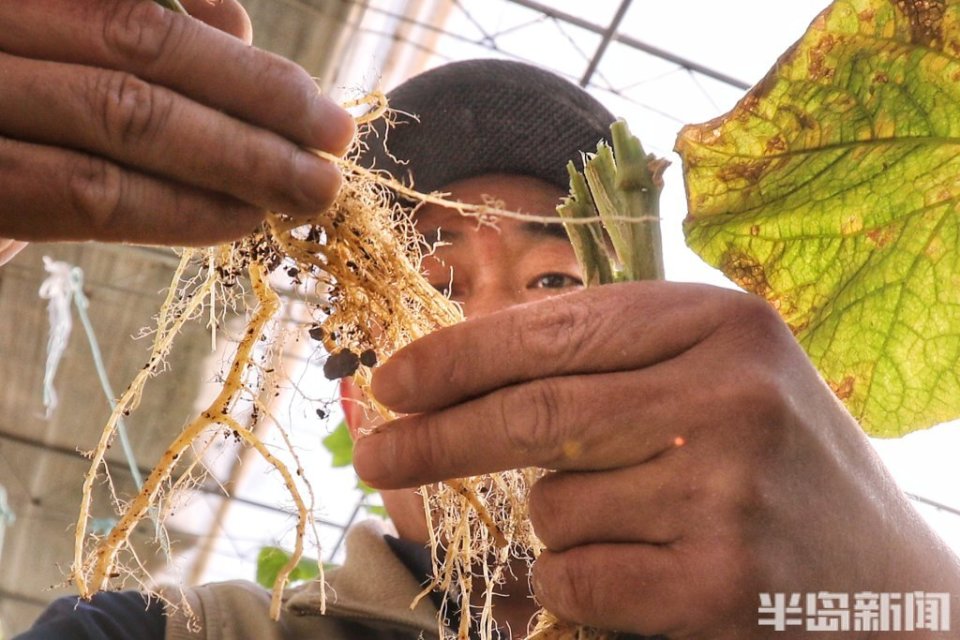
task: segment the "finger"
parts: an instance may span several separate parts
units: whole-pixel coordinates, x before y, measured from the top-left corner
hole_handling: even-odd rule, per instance
[[[691,426],[681,421],[688,416],[672,412],[674,380],[669,372],[657,367],[642,371],[550,378],[501,389],[479,398],[437,412],[406,416],[387,424],[355,443],[354,465],[362,480],[380,489],[417,486],[443,480],[531,466],[569,470],[609,469],[643,463],[674,447],[677,439]],[[697,405],[692,398],[687,406]]]
[[[556,472],[543,477],[532,486],[528,499],[530,520],[539,539],[551,551],[562,551],[585,544],[642,542],[650,544],[664,544],[676,542],[694,523],[694,503],[699,500],[698,491],[702,484],[681,466],[683,454],[677,451],[669,451],[646,464],[600,472]]]
[[[648,366],[678,355],[704,339],[720,321],[708,300],[707,287],[653,282],[638,282],[594,288],[529,305],[520,306],[443,329],[419,340],[398,352],[374,373],[372,391],[377,400],[398,412],[410,413],[434,410],[511,384],[549,376],[625,370]]]
[[[18,58],[0,53],[0,73],[4,78],[4,90],[0,95],[0,135],[86,151],[206,189],[223,192],[261,207],[293,213],[312,214],[326,208],[336,195],[341,174],[330,164],[277,135],[246,124],[125,73],[57,63]]]
[[[803,398],[784,397],[782,376],[767,363],[745,358],[729,363],[720,376],[703,364],[717,357],[715,345],[705,343],[673,359],[635,371],[544,378],[507,387],[439,411],[405,416],[387,424],[356,442],[354,456],[356,471],[371,485],[384,488],[413,487],[447,479],[527,467],[572,471],[612,469],[642,464],[676,448],[696,447],[700,452],[718,451],[731,460],[749,460],[763,450],[774,451],[790,445],[783,437],[787,425],[794,423]]]
[[[303,146],[334,152],[346,150],[354,131],[353,118],[320,93],[315,83],[302,68],[278,56],[248,46],[241,41],[189,17],[169,12],[150,0],[105,0],[98,2],[76,2],[72,0],[32,0],[26,3],[0,2],[0,50],[16,55],[127,71],[147,81],[161,85],[245,121],[267,128]]]
[[[607,544],[581,546],[561,553],[543,552],[533,566],[533,582],[535,595],[544,608],[566,621],[611,630],[648,635],[662,634],[671,637],[686,637],[710,628],[717,632],[717,620],[727,617],[729,611],[743,601],[746,616],[756,595],[740,594],[734,585],[736,566],[714,560],[714,556],[689,558],[683,550],[671,546]]]
[[[252,26],[249,16],[241,5],[235,0],[181,0],[184,7],[191,16],[213,27],[238,38],[247,44],[252,43]]]
[[[10,239],[0,238],[0,267],[14,258],[21,250],[27,246],[26,242],[17,241]]]
[[[77,153],[0,138],[0,193],[6,194],[0,201],[0,236],[28,240],[103,240],[191,246],[209,245],[237,238],[252,232],[261,221],[265,212],[225,196],[183,187],[130,171],[102,159]]]

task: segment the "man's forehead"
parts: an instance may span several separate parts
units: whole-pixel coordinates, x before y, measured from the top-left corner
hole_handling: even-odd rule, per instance
[[[428,241],[437,241],[452,242],[484,229],[494,232],[498,232],[505,227],[511,232],[522,234],[532,240],[541,239],[554,239],[569,241],[566,231],[554,209],[521,212],[540,217],[549,217],[556,218],[556,223],[550,223],[539,220],[517,220],[510,218],[497,218],[482,221],[472,216],[466,216],[453,209],[438,207],[432,207],[416,216],[416,229]]]
[[[429,241],[454,241],[466,234],[475,233],[483,229],[498,229],[509,228],[511,233],[520,233],[532,239],[566,238],[565,230],[560,223],[556,208],[565,192],[556,186],[534,177],[512,174],[486,174],[451,183],[446,190],[448,199],[473,204],[492,203],[519,216],[493,216],[481,220],[474,216],[465,215],[453,208],[431,203],[422,204],[414,213],[414,221],[419,232]],[[546,223],[541,220],[522,220],[523,215],[539,218],[557,218],[557,224]]]

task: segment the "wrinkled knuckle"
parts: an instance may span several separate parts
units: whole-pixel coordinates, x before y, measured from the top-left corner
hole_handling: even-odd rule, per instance
[[[739,327],[745,337],[749,338],[753,342],[779,342],[789,334],[781,316],[771,303],[758,296],[744,293],[733,293],[736,298],[735,311],[730,316],[731,321]]]
[[[756,360],[742,363],[736,370],[737,385],[728,392],[733,404],[752,418],[751,423],[762,429],[784,424],[790,418],[790,405],[780,373],[770,362]]]
[[[737,466],[731,465],[721,466],[719,471],[715,473],[711,483],[712,490],[705,500],[709,503],[706,510],[731,528],[726,533],[738,539],[744,533],[740,530],[744,523],[752,521],[755,516],[765,514],[768,501],[769,488],[763,478],[763,472],[754,465],[743,465]]]
[[[174,13],[166,10],[154,2],[114,2],[106,15],[103,30],[103,41],[115,58],[122,60],[133,60],[143,65],[149,65],[162,59],[171,46],[180,23]]]
[[[503,395],[501,422],[505,430],[506,443],[518,453],[531,454],[545,466],[560,457],[562,450],[562,437],[560,421],[560,399],[557,385],[551,378],[534,382],[506,390]]]
[[[117,234],[117,221],[121,214],[121,208],[123,185],[123,176],[120,168],[99,158],[85,157],[75,161],[70,170],[66,181],[67,200],[72,210],[76,212],[80,222],[78,226],[89,230],[92,237],[103,239],[114,238]]]
[[[283,113],[273,114],[279,118],[287,118],[296,122],[306,122],[313,104],[320,92],[317,84],[304,69],[291,61],[275,54],[263,53],[256,73],[262,86],[277,86],[284,87],[287,92],[283,100],[274,101],[274,106],[283,109]]]
[[[448,461],[455,467],[468,461],[456,461],[454,455],[457,450],[456,446],[451,445],[446,435],[450,433],[450,429],[443,429],[444,425],[438,414],[424,414],[418,418],[423,421],[424,433],[430,434],[428,437],[414,438],[397,438],[397,447],[404,447],[398,457],[410,464],[412,468],[421,469],[428,469],[436,467],[439,462]]]
[[[516,332],[519,342],[521,351],[533,357],[556,363],[556,367],[561,367],[574,358],[576,354],[586,343],[586,333],[590,324],[588,315],[581,305],[554,303],[536,313],[527,313],[519,315],[520,322]]]
[[[171,105],[169,96],[152,85],[130,74],[119,72],[109,72],[101,76],[98,89],[95,94],[99,103],[99,110],[102,115],[102,126],[108,143],[114,148],[126,148],[153,142],[164,127],[170,115]]]

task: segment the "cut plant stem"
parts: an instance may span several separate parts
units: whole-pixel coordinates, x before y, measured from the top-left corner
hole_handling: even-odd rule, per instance
[[[583,271],[585,285],[590,286],[614,282],[614,261],[609,253],[604,237],[603,228],[599,221],[582,224],[563,223]],[[582,219],[597,220],[597,211],[584,176],[578,172],[572,160],[567,166],[571,187],[571,196],[566,198],[556,209],[563,220]]]
[[[645,152],[639,140],[631,134],[626,122],[619,120],[611,126],[613,148],[601,141],[596,152],[586,160],[583,175],[571,170],[571,194],[557,210],[564,219],[593,217],[598,214],[615,252],[617,264],[611,265],[606,243],[595,229],[589,235],[582,231],[569,232],[574,225],[566,225],[584,272],[588,285],[616,280],[625,281],[663,279],[664,274],[659,214],[659,197],[663,186],[662,173],[669,163]],[[595,273],[603,274],[608,269],[618,275],[608,280],[593,277]],[[592,243],[592,248],[577,247]]]

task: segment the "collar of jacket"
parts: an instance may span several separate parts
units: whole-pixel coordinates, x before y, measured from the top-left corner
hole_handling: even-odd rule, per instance
[[[394,553],[384,539],[384,535],[393,533],[380,521],[371,519],[359,522],[348,531],[346,539],[346,560],[343,566],[327,571],[325,577],[326,615],[361,620],[379,621],[390,625],[423,631],[426,637],[437,636],[438,612],[430,598],[423,597],[414,608],[410,606],[422,590],[421,585]],[[295,615],[310,616],[323,615],[321,583],[314,582],[291,590],[286,603],[286,610]]]

